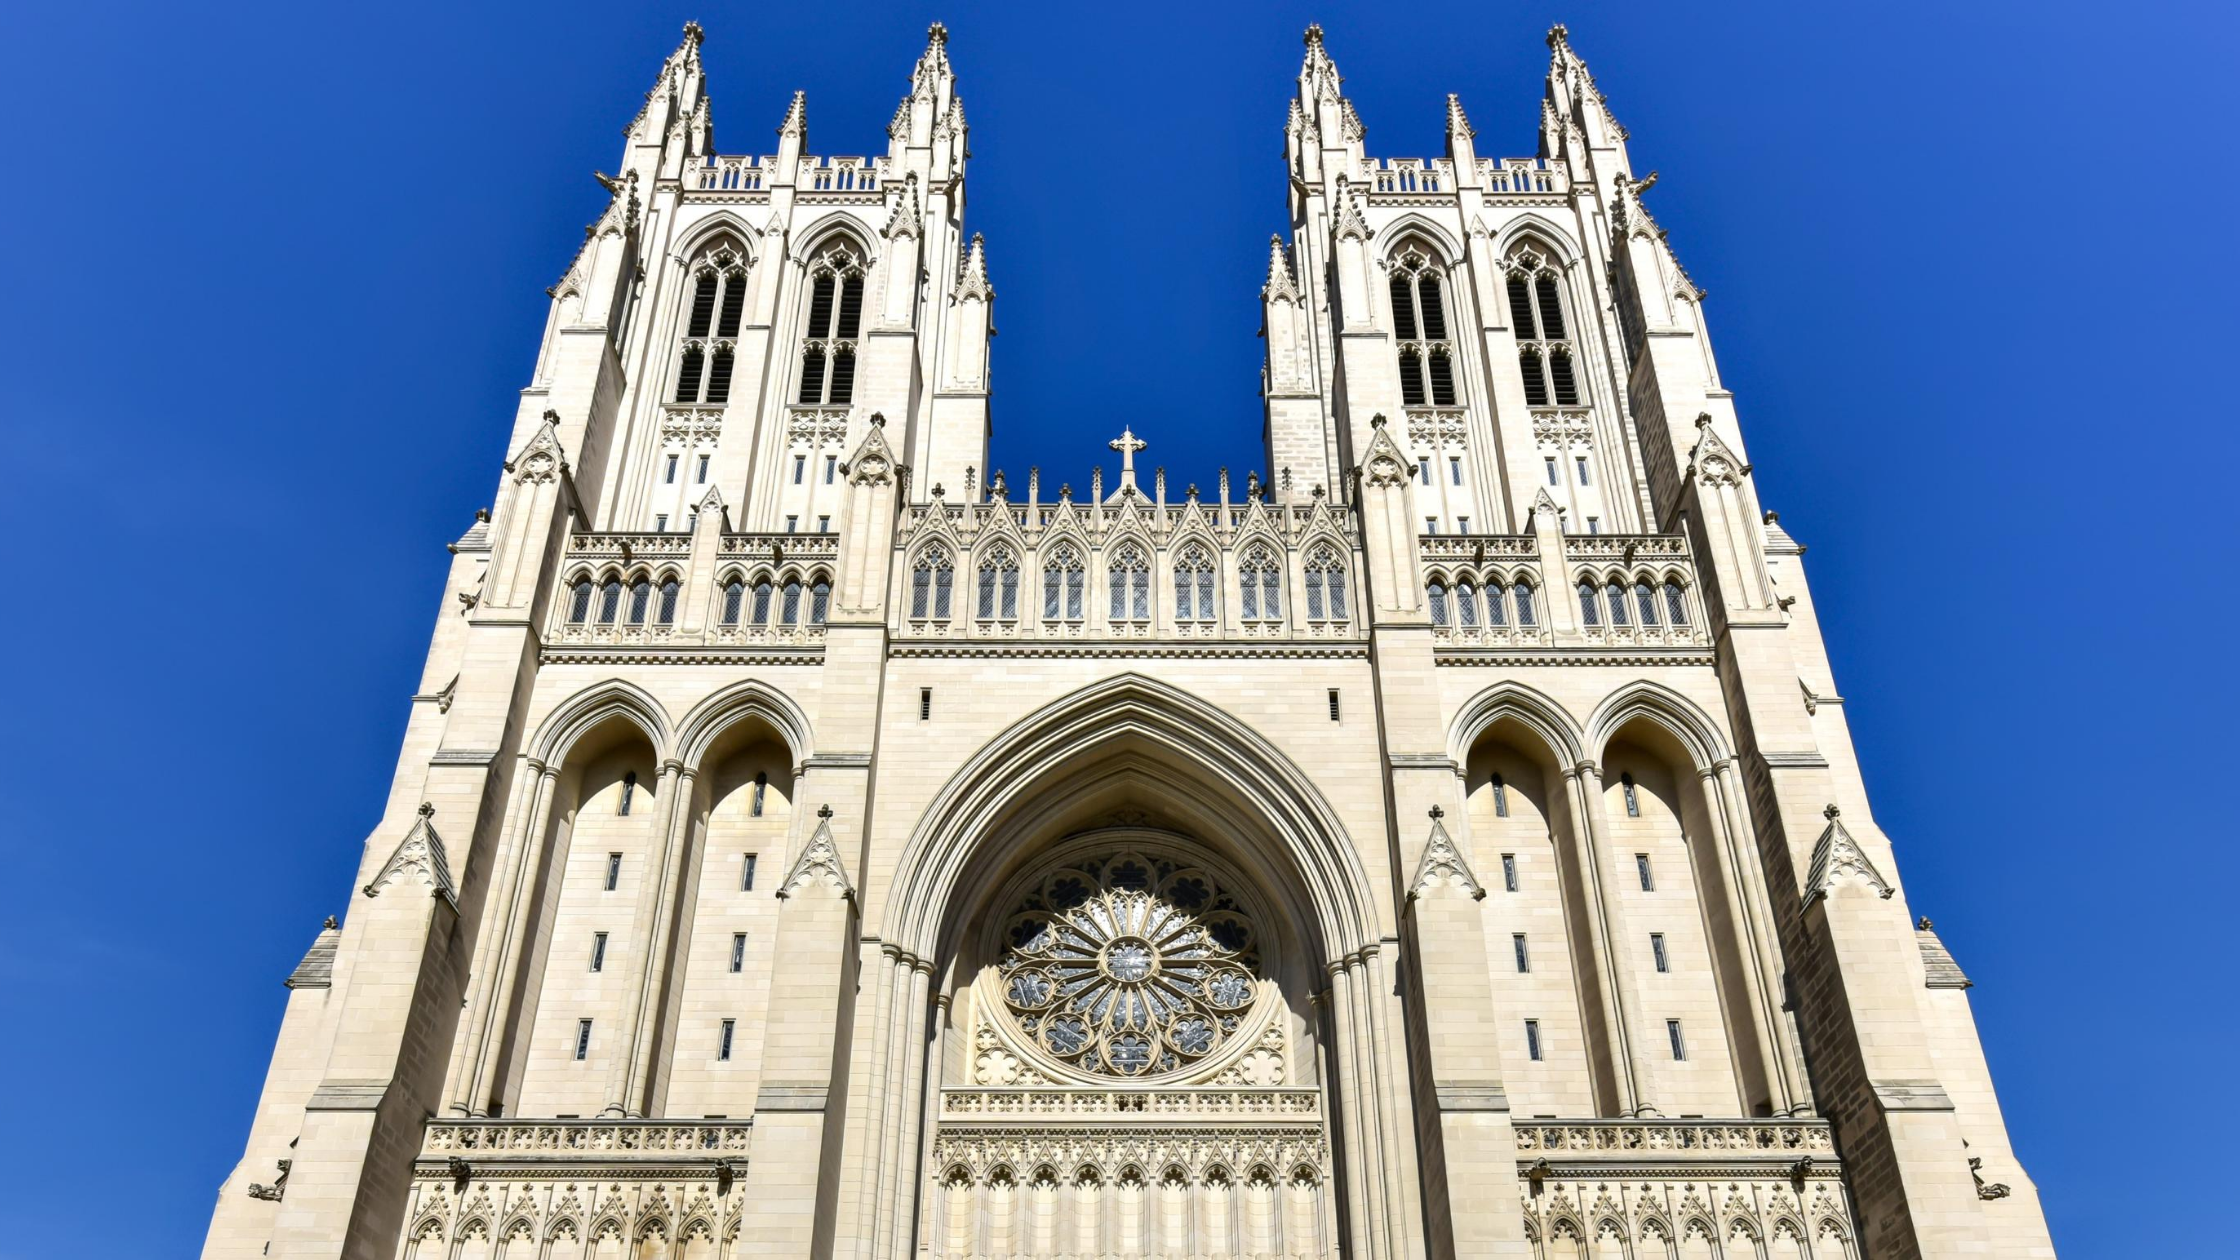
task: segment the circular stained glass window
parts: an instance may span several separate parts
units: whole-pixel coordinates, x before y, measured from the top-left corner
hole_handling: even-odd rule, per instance
[[[1021,1033],[1071,1067],[1098,1075],[1138,1078],[1185,1070],[1218,1051],[1240,1026],[1240,1015],[1258,994],[1259,959],[1254,925],[1244,906],[1212,873],[1174,858],[1124,851],[1072,862],[1049,873],[1022,898],[1002,932],[1001,995]]]

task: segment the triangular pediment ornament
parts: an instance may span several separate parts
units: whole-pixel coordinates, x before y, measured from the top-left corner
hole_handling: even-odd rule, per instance
[[[1271,235],[1268,274],[1262,290],[1263,300],[1295,302],[1301,300],[1301,295],[1292,276],[1285,250],[1280,235]]]
[[[1548,523],[1559,529],[1564,510],[1544,487],[1539,490],[1530,509],[1530,516],[1537,519],[1544,516]]]
[[[1752,471],[1752,465],[1743,462],[1719,437],[1712,425],[1711,417],[1707,414],[1698,416],[1699,439],[1690,452],[1687,476],[1707,484],[1737,484]]]
[[[727,509],[719,490],[712,485],[707,493],[698,504],[696,510],[703,518],[722,521],[722,515]]]
[[[1338,198],[1341,208],[1339,217],[1334,227],[1334,238],[1338,240],[1357,239],[1367,242],[1372,235],[1360,206],[1358,196],[1353,193],[1347,180],[1341,177],[1338,182]]]
[[[805,889],[820,887],[829,888],[851,902],[855,900],[855,892],[845,871],[843,861],[830,829],[831,807],[827,805],[819,808],[819,825],[777,889],[777,897],[788,898]]]
[[[424,802],[419,808],[417,820],[387,860],[363,889],[369,899],[398,882],[409,879],[424,881],[433,895],[440,896],[456,909],[459,901],[442,842],[432,824],[433,806]]]
[[[1425,849],[1410,883],[1408,897],[1411,902],[1439,888],[1452,887],[1466,892],[1475,900],[1482,900],[1487,894],[1460,849],[1445,830],[1442,822],[1443,810],[1435,805],[1430,812],[1432,827]]]
[[[556,430],[557,412],[547,411],[539,427],[524,444],[505,464],[505,471],[512,475],[517,483],[538,483],[555,481],[569,474],[569,468]]]
[[[1414,471],[1414,465],[1399,448],[1390,434],[1383,416],[1373,418],[1371,436],[1365,456],[1359,471],[1363,485],[1374,488],[1395,488],[1404,486]]]
[[[872,416],[866,435],[844,463],[850,485],[887,485],[896,477],[897,463],[884,437],[884,416],[876,413]]]
[[[914,238],[921,234],[922,222],[918,207],[917,176],[913,174],[908,177],[904,189],[897,199],[884,232],[888,239],[907,237]]]
[[[1831,892],[1837,884],[1850,880],[1874,889],[1883,900],[1893,897],[1895,890],[1873,865],[1861,847],[1842,824],[1838,807],[1831,803],[1823,812],[1829,823],[1816,842],[1813,851],[1804,891],[1806,906]]]

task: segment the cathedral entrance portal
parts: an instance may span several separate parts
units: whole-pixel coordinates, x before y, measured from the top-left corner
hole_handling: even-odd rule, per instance
[[[942,1046],[940,1098],[924,1236],[940,1257],[1320,1257],[1340,1254],[1324,1087],[1318,1075],[1315,973],[1297,930],[1265,899],[1254,881],[1193,837],[1136,827],[1082,833],[1035,857],[996,887],[964,929]]]

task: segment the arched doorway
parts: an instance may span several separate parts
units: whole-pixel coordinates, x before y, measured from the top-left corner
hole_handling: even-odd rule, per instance
[[[1298,923],[1262,889],[1269,872],[1250,872],[1204,836],[1138,823],[1091,828],[1030,850],[964,914],[939,1037],[940,1119],[929,1164],[933,1190],[923,1236],[936,1256],[1331,1256],[1339,1253],[1320,1011],[1324,976]]]

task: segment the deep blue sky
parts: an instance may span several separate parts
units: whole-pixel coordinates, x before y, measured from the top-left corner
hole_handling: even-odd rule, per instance
[[[99,1193],[98,1219],[65,1225],[75,1256],[189,1255],[246,1130],[292,965],[325,913],[338,911],[391,770],[452,539],[487,502],[553,282],[604,199],[594,181],[686,16],[703,21],[721,147],[764,152],[793,88],[807,88],[813,152],[874,153],[930,17],[946,19],[974,133],[969,227],[987,233],[997,300],[997,465],[1078,480],[1124,422],[1179,476],[1257,466],[1257,283],[1285,209],[1280,128],[1306,21],[1320,19],[1379,156],[1437,155],[1445,91],[1460,92],[1489,155],[1531,152],[1549,22],[1564,19],[1659,184],[1651,203],[1699,284],[1768,503],[1802,542],[1882,825],[1896,842],[1912,897],[1962,961],[2016,1140],[2068,1257],[2220,1251],[2228,1226],[2122,1183],[2152,1142],[2206,1183],[2231,1164],[2188,1113],[2225,1104],[2237,1028],[2229,965],[2234,877],[2229,663],[2203,651],[2233,633],[2231,479],[2233,19],[2212,6],[2031,4],[1102,6],[1089,10],[711,4],[11,5],[0,19],[0,102],[19,139],[0,219],[0,512],[18,540],[1,754],[17,785],[0,840],[0,1079],[8,1082],[0,1179]],[[44,1227],[0,1237],[0,1256],[47,1255],[60,1237]]]

